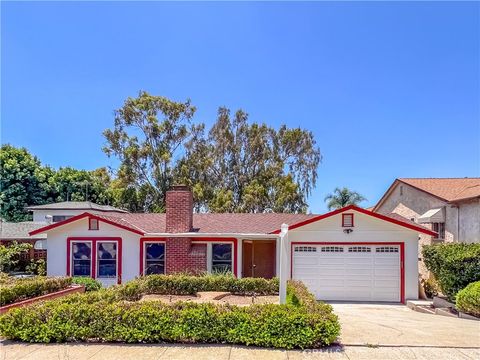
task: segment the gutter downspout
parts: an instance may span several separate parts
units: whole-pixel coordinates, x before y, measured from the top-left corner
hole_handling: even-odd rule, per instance
[[[288,262],[288,224],[281,224],[280,241],[280,265],[279,288],[279,301],[281,305],[286,303],[287,284]]]

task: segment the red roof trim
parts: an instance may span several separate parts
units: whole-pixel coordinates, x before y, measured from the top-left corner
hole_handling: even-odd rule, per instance
[[[354,210],[359,212],[382,220],[414,230],[418,231],[425,234],[433,236],[437,236],[437,233],[419,226],[400,221],[378,213],[373,212],[353,205],[349,205],[349,206],[326,213],[305,221],[294,224],[289,227],[289,231],[290,230],[330,217],[350,210]],[[280,233],[280,229],[271,232],[272,234],[276,234]]]
[[[30,236],[45,232],[50,230],[76,221],[87,217],[91,218],[96,219],[100,222],[104,222],[117,227],[127,230],[140,235],[144,235],[145,233],[135,228],[126,226],[109,220],[99,216],[86,212],[81,214],[77,215],[63,221],[51,224],[47,226],[34,230],[29,233]]]

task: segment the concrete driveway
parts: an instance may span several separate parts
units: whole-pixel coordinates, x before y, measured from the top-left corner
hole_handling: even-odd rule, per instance
[[[361,304],[333,303],[334,311],[339,317],[342,326],[341,343],[345,345],[365,345],[431,347],[480,348],[480,321],[469,320],[442,316],[419,313],[412,310],[403,305],[375,304]]]

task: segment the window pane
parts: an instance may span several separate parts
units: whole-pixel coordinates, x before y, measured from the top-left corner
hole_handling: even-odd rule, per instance
[[[215,273],[219,273],[232,272],[232,266],[231,261],[214,261],[212,264],[212,272]]]
[[[101,242],[103,243],[99,243],[98,248],[97,258],[100,259],[116,259],[116,251],[117,243],[115,242]]]
[[[212,261],[230,261],[231,263],[232,255],[232,245],[230,244],[212,244]]]
[[[163,260],[161,261],[155,260],[153,261],[147,261],[146,265],[145,272],[146,275],[155,274],[164,274],[165,272],[164,262]]]
[[[162,243],[148,243],[150,244],[146,244],[146,259],[149,260],[162,260],[164,259],[164,255],[165,245]]]
[[[73,255],[73,259],[90,260],[91,258],[91,243],[74,242],[73,245],[72,249]]]
[[[99,260],[98,269],[98,277],[116,277],[116,260]]]
[[[74,260],[73,263],[73,276],[89,276],[91,275],[90,271],[91,267],[91,261],[89,260]]]

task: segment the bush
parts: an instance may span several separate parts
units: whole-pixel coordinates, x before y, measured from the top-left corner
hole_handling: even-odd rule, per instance
[[[0,306],[43,295],[62,290],[70,286],[72,279],[65,277],[33,277],[35,278],[30,278],[10,280],[1,286],[0,287]]]
[[[432,277],[431,277],[427,279],[421,279],[421,283],[423,287],[425,294],[427,298],[433,298],[433,297],[438,295],[439,291],[439,287],[437,281]]]
[[[90,291],[97,291],[101,289],[102,288],[102,284],[98,281],[92,278],[88,277],[74,277],[72,278],[72,282],[73,284],[84,285],[85,287],[85,291],[89,292]]]
[[[166,304],[159,302],[131,302],[120,299],[126,297],[138,297],[138,289],[147,283],[151,288],[163,291],[165,283],[180,292],[206,285],[201,280],[190,286],[184,285],[184,278],[175,282],[170,277],[147,281],[151,277],[145,277],[120,286],[84,294],[78,294],[24,308],[14,309],[0,317],[0,333],[7,338],[32,342],[95,341],[152,343],[159,342],[185,342],[226,343],[285,348],[311,348],[331,344],[338,337],[340,329],[337,317],[333,314],[331,306],[316,302],[303,284],[296,282],[288,285],[289,296],[299,300],[296,304],[277,305],[273,304],[242,307],[204,303],[178,302],[174,304]],[[263,282],[246,281],[236,283],[242,291],[251,291],[253,284],[264,286]],[[236,281],[207,277],[211,281],[215,281],[231,288]]]
[[[457,309],[470,314],[480,317],[480,281],[478,281],[470,284],[462,290],[458,292],[456,299],[456,305]]]
[[[447,296],[450,301],[454,301],[456,294],[470,283],[480,280],[480,242],[473,244],[452,244],[430,245],[424,246],[422,251],[425,264],[428,270],[432,272],[440,287],[442,292]]]

